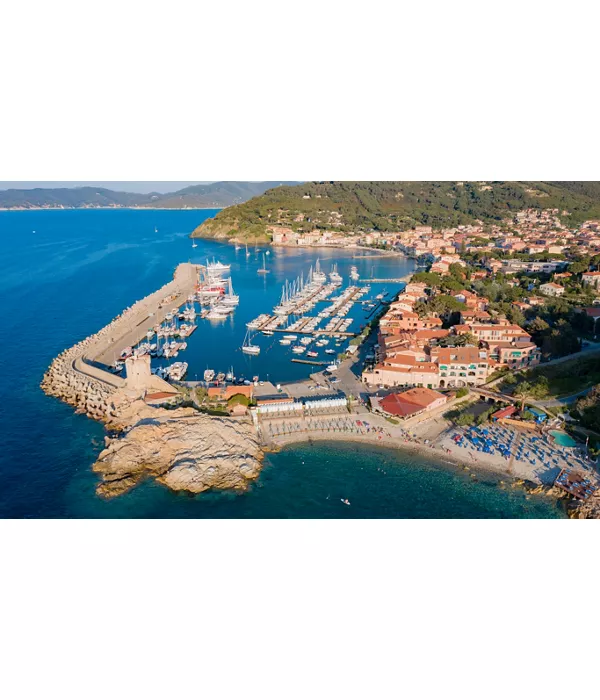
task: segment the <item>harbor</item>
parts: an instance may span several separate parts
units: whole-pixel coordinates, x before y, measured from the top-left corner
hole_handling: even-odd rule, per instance
[[[281,285],[280,295],[257,316],[240,323],[239,313],[245,306],[244,294],[237,293],[236,264],[214,257],[197,263],[187,263],[180,266],[172,287],[167,287],[138,304],[135,313],[128,313],[109,343],[86,355],[86,362],[117,380],[126,378],[125,364],[128,358],[150,357],[152,375],[168,382],[203,382],[205,386],[248,385],[269,379],[274,373],[261,371],[261,357],[276,358],[277,365],[287,360],[289,369],[275,374],[279,381],[303,377],[297,373],[304,365],[309,373],[324,367],[335,371],[337,358],[352,350],[348,343],[361,332],[371,317],[392,296],[386,288],[374,291],[372,287],[361,283],[357,264],[346,268],[347,275],[340,274],[340,262],[332,262],[327,273],[319,258],[291,279],[286,278]],[[240,328],[223,349],[230,361],[198,366],[188,355],[200,346],[205,349],[215,335]],[[253,252],[238,246],[234,253],[244,266],[253,270],[257,280],[270,281],[272,254],[256,248]]]

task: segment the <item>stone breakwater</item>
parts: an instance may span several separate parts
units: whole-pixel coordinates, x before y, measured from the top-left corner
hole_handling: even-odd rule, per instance
[[[113,357],[117,359],[125,346],[131,345],[143,338],[149,327],[161,321],[171,308],[188,296],[194,290],[196,269],[194,265],[182,264],[177,268],[173,280],[146,298],[137,302],[125,310],[103,329],[59,354],[44,376],[40,387],[47,394],[60,399],[94,419],[106,422],[116,415],[115,394],[126,386],[126,381],[89,363],[103,359],[108,362]],[[172,303],[162,303],[172,297]]]
[[[97,489],[99,496],[110,497],[121,495],[147,477],[153,477],[173,490],[186,490],[197,494],[210,489],[246,490],[249,482],[260,474],[263,457],[252,422],[248,419],[220,418],[206,416],[191,408],[171,410],[149,407],[143,399],[147,389],[153,390],[161,380],[149,376],[147,388],[113,375],[91,362],[110,362],[112,357],[118,357],[124,348],[145,337],[148,328],[160,323],[171,309],[182,305],[195,288],[197,268],[189,263],[178,266],[173,280],[156,292],[131,306],[100,331],[61,353],[53,362],[43,378],[41,387],[46,394],[60,399],[91,418],[103,422],[113,437],[105,437],[106,447],[92,469],[103,478]]]

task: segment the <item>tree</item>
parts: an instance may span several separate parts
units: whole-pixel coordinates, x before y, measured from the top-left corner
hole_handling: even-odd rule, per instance
[[[231,408],[236,405],[249,406],[250,402],[249,398],[242,394],[235,394],[229,399],[227,403],[229,408]]]
[[[521,401],[521,411],[523,411],[525,406],[526,401],[530,400],[533,396],[533,392],[532,385],[526,381],[519,384],[516,388],[513,393],[514,396]]]
[[[474,421],[474,414],[470,413],[460,413],[456,418],[454,423],[458,426],[464,426],[473,425]]]

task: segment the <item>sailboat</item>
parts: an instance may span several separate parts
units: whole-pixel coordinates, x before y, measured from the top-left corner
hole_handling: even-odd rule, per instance
[[[249,258],[251,254],[248,249],[248,246],[246,242],[246,258]]]
[[[264,253],[263,256],[263,268],[262,268],[258,270],[258,274],[266,274],[270,272],[267,268],[266,263],[266,257]]]
[[[259,355],[261,351],[261,347],[257,345],[253,345],[249,336],[250,332],[249,329],[246,334],[242,348],[242,352],[246,354],[253,355]]]
[[[158,233],[158,229],[155,225],[155,233]]]
[[[234,293],[231,277],[229,280],[229,284],[228,293],[222,298],[221,303],[225,305],[225,306],[229,306],[234,307],[239,305],[240,297]]]
[[[194,241],[192,245],[192,248],[197,248],[198,246],[196,242]]]

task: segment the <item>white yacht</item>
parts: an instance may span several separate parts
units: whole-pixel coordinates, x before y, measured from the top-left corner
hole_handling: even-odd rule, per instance
[[[249,336],[249,331],[248,331],[244,340],[242,348],[242,352],[246,354],[253,355],[259,355],[261,351],[260,346],[252,344],[251,340]]]
[[[234,307],[239,305],[240,297],[234,293],[232,285],[232,281],[230,277],[229,281],[228,292],[221,301],[222,304],[226,306],[230,306]]]
[[[343,283],[343,279],[337,270],[337,264],[333,264],[332,270],[329,276],[332,284],[336,284],[334,285],[339,286]]]
[[[207,270],[209,274],[216,273],[222,273],[229,272],[231,268],[231,265],[226,265],[218,261],[213,261],[211,264],[207,259]]]
[[[316,262],[314,271],[312,277],[312,281],[313,281],[319,284],[325,284],[327,281],[327,276],[321,269],[319,259]]]

